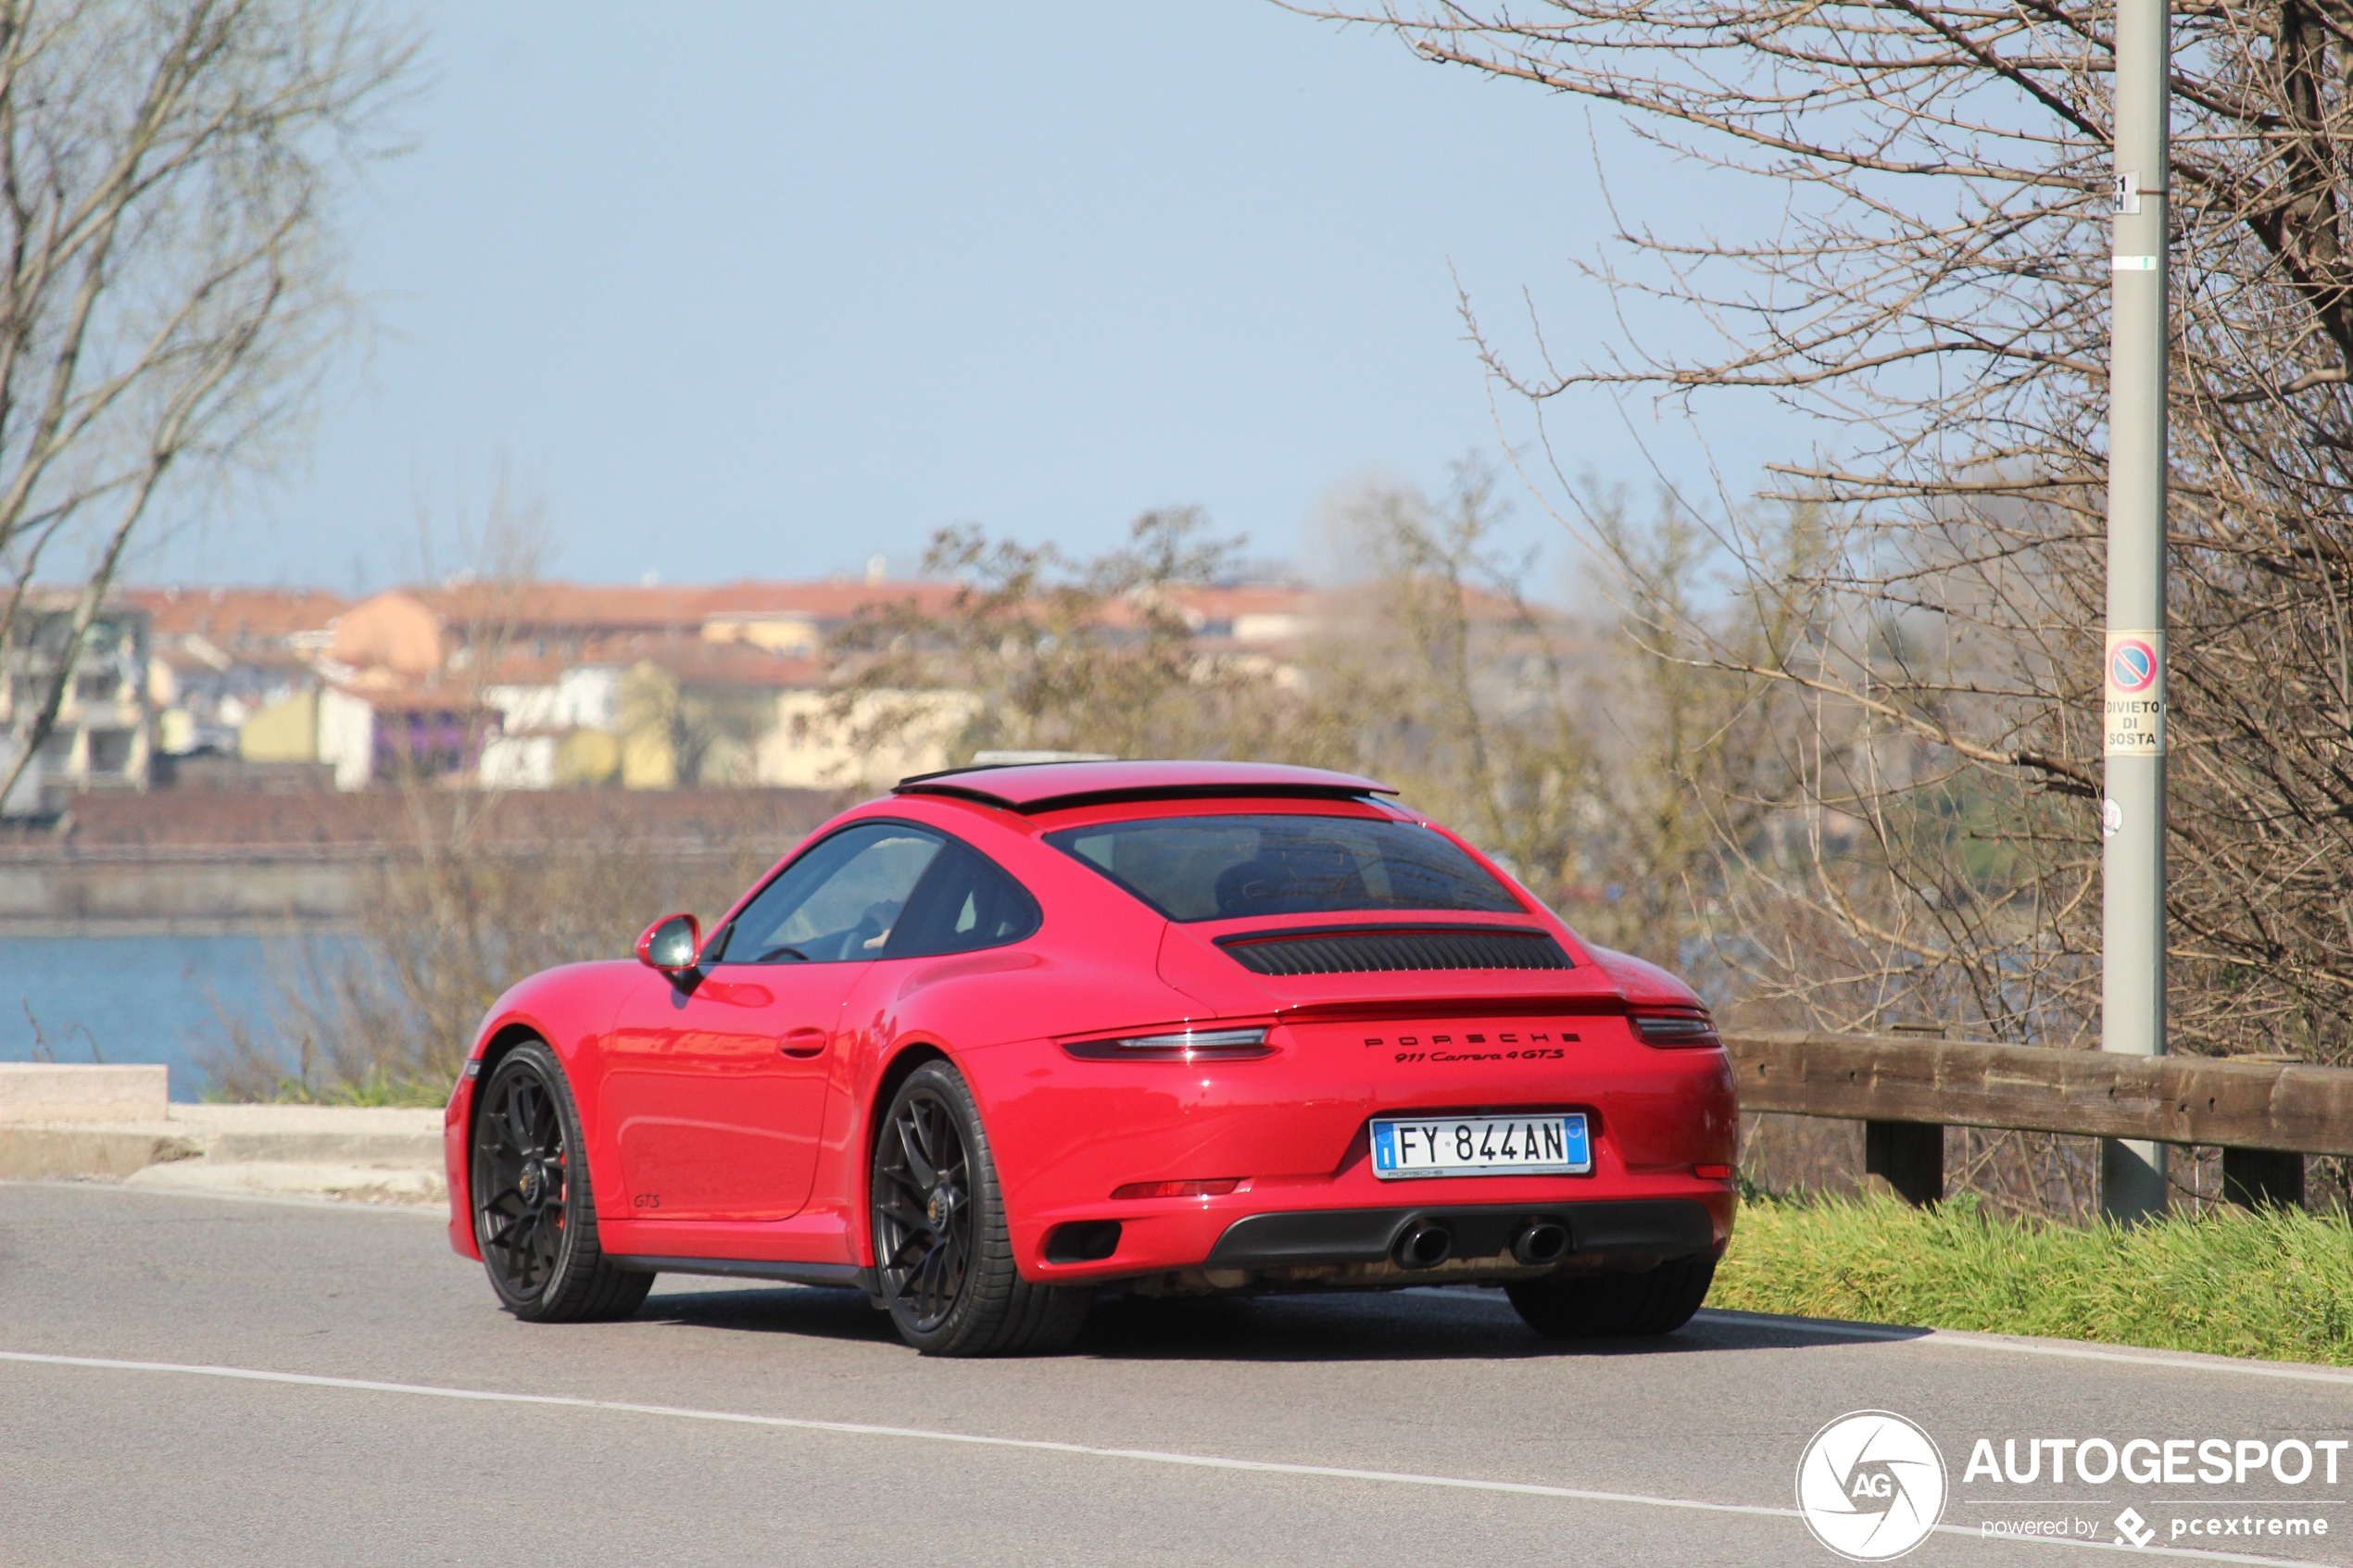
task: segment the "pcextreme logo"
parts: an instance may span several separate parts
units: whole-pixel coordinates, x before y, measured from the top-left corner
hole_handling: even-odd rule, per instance
[[[1944,1507],[1948,1482],[1942,1455],[1926,1431],[1906,1418],[1884,1411],[1861,1411],[1841,1416],[1822,1427],[1808,1443],[1799,1461],[1796,1479],[1797,1503],[1806,1524],[1824,1548],[1852,1562],[1878,1562],[1898,1558],[1919,1545],[1936,1526]]]

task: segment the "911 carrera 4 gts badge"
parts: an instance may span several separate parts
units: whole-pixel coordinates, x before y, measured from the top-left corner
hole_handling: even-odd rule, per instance
[[[1554,1060],[1565,1059],[1565,1052],[1559,1048],[1528,1047],[1503,1051],[1402,1051],[1395,1053],[1394,1060],[1399,1063],[1428,1062],[1435,1063],[1455,1063],[1475,1061],[1529,1060]]]

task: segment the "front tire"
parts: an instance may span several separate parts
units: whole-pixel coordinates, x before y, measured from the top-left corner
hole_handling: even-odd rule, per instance
[[[560,1062],[545,1043],[533,1039],[510,1049],[489,1075],[474,1114],[471,1179],[475,1235],[492,1287],[506,1310],[527,1322],[584,1322],[626,1318],[643,1302],[653,1283],[652,1274],[621,1270],[606,1261],[598,1245],[593,1197],[579,1122]]]
[[[879,1293],[903,1339],[925,1355],[955,1356],[1038,1353],[1064,1348],[1082,1330],[1092,1297],[1087,1290],[1043,1286],[1022,1280],[1014,1261],[1000,1192],[978,1109],[962,1075],[948,1062],[934,1060],[913,1072],[890,1101],[878,1128],[870,1182],[870,1206]]]
[[[1712,1282],[1717,1259],[1701,1256],[1670,1261],[1644,1273],[1579,1276],[1560,1274],[1508,1283],[1505,1293],[1525,1322],[1541,1335],[1560,1338],[1663,1336],[1681,1328],[1699,1309]]]

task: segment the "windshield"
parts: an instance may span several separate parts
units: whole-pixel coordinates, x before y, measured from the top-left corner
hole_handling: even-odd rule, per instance
[[[1503,884],[1441,834],[1413,823],[1363,818],[1271,814],[1153,818],[1065,829],[1045,834],[1048,843],[1095,868],[1173,921],[1189,922],[1274,915],[1395,909],[1526,913],[1523,905]]]

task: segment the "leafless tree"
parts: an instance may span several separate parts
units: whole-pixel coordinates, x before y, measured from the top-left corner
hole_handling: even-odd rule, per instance
[[[1187,613],[1187,594],[1231,571],[1240,542],[1214,540],[1189,508],[1145,514],[1124,546],[1088,561],[960,528],[937,538],[925,571],[962,580],[944,604],[876,607],[836,644],[838,716],[862,718],[870,744],[932,722],[930,694],[951,689],[977,695],[957,749],[1063,749],[1122,756],[1239,757],[1338,768],[1377,776],[1495,855],[1591,938],[1687,968],[1700,909],[1725,897],[1726,845],[1747,845],[1786,790],[1767,781],[1780,759],[1765,739],[1796,704],[1771,681],[1646,652],[1621,638],[1608,605],[1581,617],[1539,602],[1526,589],[1533,562],[1504,548],[1495,471],[1466,459],[1436,498],[1409,486],[1368,484],[1340,496],[1330,510],[1332,557],[1348,567],[1314,594],[1297,636],[1250,649],[1204,646]],[[1691,604],[1709,596],[1690,520],[1670,505],[1655,521],[1636,521],[1617,496],[1595,496],[1592,509],[1660,597]]]
[[[0,795],[8,791],[54,726],[81,647],[132,540],[163,497],[186,499],[281,455],[352,311],[339,282],[334,206],[349,174],[390,146],[385,121],[406,83],[414,41],[357,0],[0,0],[0,564],[12,584],[0,611],[0,644],[38,582],[78,581],[67,646],[36,706]]]
[[[1214,538],[1195,508],[1147,511],[1133,521],[1126,544],[1091,559],[1074,560],[1051,546],[1028,546],[967,526],[941,530],[925,554],[924,571],[958,583],[946,604],[928,608],[912,599],[864,609],[829,651],[842,674],[834,713],[868,742],[937,725],[942,691],[971,693],[971,716],[952,750],[1065,750],[1125,756],[1253,756],[1318,750],[1319,742],[1291,722],[1300,716],[1272,662],[1261,657],[1205,655],[1198,648],[1177,591],[1210,583],[1237,563],[1239,541]]]
[[[1361,575],[1335,589],[1318,637],[1301,658],[1306,685],[1349,764],[1380,775],[1506,862],[1532,891],[1563,911],[1588,938],[1693,972],[1728,1000],[1733,973],[1693,947],[1706,909],[1726,897],[1726,874],[1781,797],[1769,736],[1790,701],[1772,684],[1691,659],[1683,625],[1639,628],[1667,639],[1656,648],[1629,638],[1626,618],[1604,600],[1564,609],[1529,595],[1534,559],[1502,547],[1505,509],[1491,466],[1472,458],[1455,465],[1448,491],[1433,498],[1411,487],[1368,486],[1340,508],[1341,556],[1361,564]],[[1586,487],[1588,514],[1645,585],[1652,604],[1674,604],[1714,625],[1725,619],[1703,573],[1706,554],[1690,515],[1666,496],[1652,518],[1633,515],[1623,495]]]
[[[1646,394],[1708,417],[1763,396],[1823,416],[1838,433],[1816,458],[1780,470],[1784,505],[1727,508],[1720,539],[1760,620],[1740,633],[1627,586],[1660,652],[1785,686],[1812,717],[1781,732],[1793,771],[1778,859],[1743,881],[1755,990],[1824,1023],[1940,1022],[2014,1039],[2083,1040],[2096,1029],[2098,787],[2112,6],[2094,0],[1832,0],[1829,5],[1688,0],[1536,0],[1516,6],[1431,1],[1300,10],[1391,30],[1422,56],[1616,112],[1703,182],[1759,182],[1783,216],[1768,232],[1667,232],[1625,220],[1590,265],[1622,296],[1679,310],[1714,350],[1651,355],[1629,344],[1512,347],[1478,332],[1491,371],[1538,406],[1576,386]],[[2172,467],[2171,967],[2176,1048],[2353,1057],[2353,300],[2345,213],[2353,162],[2353,11],[2339,0],[2184,0],[2174,6]],[[1793,554],[1786,520],[1804,510],[1813,532]]]

